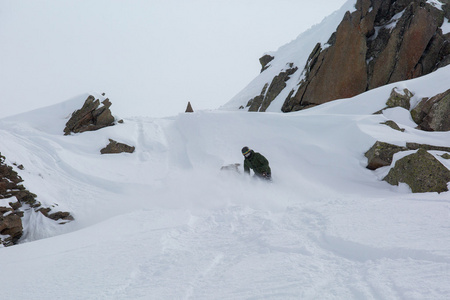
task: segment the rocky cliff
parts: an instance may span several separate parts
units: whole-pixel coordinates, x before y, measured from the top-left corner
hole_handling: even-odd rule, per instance
[[[49,207],[45,207],[37,200],[37,196],[29,191],[21,184],[23,180],[13,168],[5,163],[5,157],[0,154],[0,246],[10,246],[16,244],[22,236],[24,232],[22,221],[24,215],[24,211],[28,210],[32,214],[41,213],[46,217],[55,221],[60,225],[74,219],[69,212],[63,212]],[[21,165],[17,165],[16,169],[22,170],[25,168]]]
[[[450,34],[443,34],[441,27],[445,19],[450,13],[448,4],[440,6],[434,2],[422,1],[358,0],[356,4],[356,11],[352,13],[348,12],[326,46],[318,45],[311,55],[304,70],[305,76],[296,92],[284,102],[282,110],[286,112],[300,109],[306,106],[321,104],[332,100],[351,97],[376,87],[395,82],[410,79],[427,74],[450,63]]]
[[[295,111],[334,100],[351,97],[371,89],[395,82],[414,78],[428,74],[450,63],[450,34],[447,29],[443,31],[442,26],[447,28],[450,17],[450,5],[448,0],[432,1],[416,0],[412,1],[396,0],[357,0],[354,11],[347,11],[339,24],[326,43],[317,42],[306,61],[293,63],[289,61],[284,61],[286,66],[271,77],[261,89],[259,94],[248,100],[247,107],[249,111],[265,111],[274,99],[281,97],[278,101],[283,103],[280,109],[284,112]],[[267,72],[277,59],[277,53],[261,57],[262,73]],[[288,58],[281,58],[295,60],[295,50],[291,49],[292,55]],[[296,82],[289,85],[284,83],[292,77]],[[299,43],[298,51],[304,51]]]

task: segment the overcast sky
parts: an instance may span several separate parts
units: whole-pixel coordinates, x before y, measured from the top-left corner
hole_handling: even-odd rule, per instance
[[[132,0],[0,0],[0,89],[1,117],[61,102],[81,94],[91,92],[106,92],[113,104],[112,111],[119,111],[122,118],[135,115],[155,117],[174,115],[183,111],[190,100],[194,109],[215,109],[224,104],[248,84],[260,71],[259,58],[266,52],[276,50],[339,8],[346,0],[320,0],[312,1],[290,0]]]

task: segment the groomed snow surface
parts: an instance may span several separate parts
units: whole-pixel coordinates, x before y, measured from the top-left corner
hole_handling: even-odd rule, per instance
[[[410,89],[415,95],[413,101],[448,89],[441,78],[448,78],[450,71],[447,67],[425,77],[380,88],[350,99],[341,100],[296,113],[251,113],[239,111],[203,111],[159,119],[142,117],[125,119],[124,123],[97,131],[64,136],[63,129],[71,112],[80,107],[87,95],[82,95],[64,103],[0,120],[1,151],[9,164],[23,164],[26,169],[18,171],[28,189],[38,195],[39,202],[72,213],[76,220],[64,226],[27,211],[25,215],[25,234],[20,245],[0,249],[0,287],[2,299],[322,299],[450,299],[450,193],[412,194],[406,185],[392,186],[380,179],[389,172],[387,167],[374,171],[367,170],[364,154],[377,140],[403,145],[405,141],[450,146],[450,132],[428,133],[416,130],[408,111],[399,108],[387,110],[381,115],[371,114],[383,107],[393,87]],[[248,146],[265,155],[270,161],[274,179],[271,184],[231,171],[220,171],[221,166],[243,161],[240,151],[243,146]],[[109,138],[135,146],[134,154],[99,155]],[[406,132],[396,131],[381,123],[389,119],[396,121]],[[437,156],[449,168],[450,162]]]

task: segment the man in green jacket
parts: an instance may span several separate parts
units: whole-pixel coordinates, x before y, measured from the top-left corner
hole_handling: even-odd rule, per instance
[[[245,157],[244,164],[244,172],[250,174],[250,169],[252,169],[257,177],[263,178],[267,180],[271,180],[271,171],[268,160],[261,154],[252,150],[247,147],[242,147],[242,153]]]

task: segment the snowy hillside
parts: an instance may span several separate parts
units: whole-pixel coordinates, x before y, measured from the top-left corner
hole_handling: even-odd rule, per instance
[[[407,141],[450,146],[450,133],[428,133],[416,130],[407,110],[397,108],[388,110],[381,115],[371,114],[384,107],[392,87],[407,88],[416,94],[415,100],[446,91],[450,66],[425,77],[376,89],[351,99],[340,100],[311,109],[289,114],[204,111],[160,119],[142,117],[125,119],[125,123],[93,132],[64,136],[63,129],[71,112],[82,106],[86,94],[63,103],[0,120],[1,151],[10,165],[16,162],[24,165],[24,170],[17,170],[24,180],[24,184],[44,205],[54,205],[73,214],[75,221],[65,225],[54,225],[52,221],[29,214],[22,244],[0,249],[0,283],[2,299],[448,299],[450,295],[450,217],[449,193],[412,194],[407,186],[392,186],[380,180],[388,171],[388,166],[373,172],[367,169],[364,154],[377,139],[401,145]],[[248,146],[265,155],[271,161],[274,183],[259,182],[241,173],[220,171],[220,166],[243,161],[240,148]],[[134,154],[99,155],[109,138],[136,146]],[[407,131],[401,133],[379,123],[392,119]],[[439,160],[450,168],[450,160]]]

